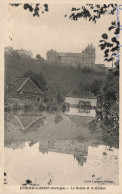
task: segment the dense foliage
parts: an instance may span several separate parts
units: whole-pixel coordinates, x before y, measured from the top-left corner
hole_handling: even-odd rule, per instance
[[[96,69],[91,71],[90,69],[86,68],[82,69],[66,67],[67,66],[62,66],[62,64],[51,64],[51,65],[46,61],[39,60],[22,55],[20,56],[16,54],[16,50],[14,50],[8,54],[5,53],[5,82],[8,83],[12,83],[17,79],[20,77],[24,77],[22,76],[27,72],[32,71],[29,73],[33,72],[35,78],[38,78],[37,74],[41,74],[42,73],[46,79],[48,84],[48,92],[50,96],[56,96],[58,92],[59,93],[64,96],[68,94],[71,90],[76,89],[77,89],[80,82],[80,81],[88,83],[92,83],[96,78],[96,80],[103,79],[105,76],[106,72],[103,70]],[[25,75],[25,77],[31,75],[27,74],[29,75]],[[60,102],[59,96],[58,94],[58,98]]]
[[[112,145],[114,144],[117,148],[119,145],[119,71],[118,69],[114,69],[114,70],[109,72],[107,76],[101,91],[99,98],[99,105],[100,105],[102,110],[100,118],[101,117],[104,137],[104,141],[109,144]]]
[[[28,71],[24,73],[23,77],[28,78],[28,77],[40,88],[43,92],[48,90],[47,80],[46,79],[43,74],[44,73],[40,73],[38,74],[29,70]]]
[[[28,4],[26,3],[24,4],[20,3],[14,4],[16,3],[10,3],[9,5],[14,7],[18,7],[19,6],[23,7],[24,10],[28,10],[28,11],[32,12],[33,16],[33,17],[38,16],[39,18],[40,15],[40,11],[43,15],[45,13],[43,12],[48,12],[48,4],[41,5],[40,3],[35,3],[37,4],[33,3]]]
[[[74,7],[71,9],[71,13],[69,17],[70,19],[74,20],[78,20],[80,18],[88,19],[88,20],[93,22],[96,23],[96,21],[102,17],[104,15],[110,14],[114,15],[117,7],[117,4],[107,4],[109,5],[105,4],[86,4],[85,6],[77,7],[79,8]]]
[[[37,53],[36,58],[41,61],[45,61],[46,60],[42,57],[40,56],[42,55],[38,54]]]
[[[112,69],[110,69],[103,80],[95,80],[91,83],[86,83],[80,82],[79,87],[80,90],[88,90],[94,94],[97,97],[98,101],[98,106],[96,111],[97,113],[97,119],[101,124],[103,131],[103,141],[108,145],[114,146],[117,147],[119,146],[119,66],[117,61],[116,67]]]

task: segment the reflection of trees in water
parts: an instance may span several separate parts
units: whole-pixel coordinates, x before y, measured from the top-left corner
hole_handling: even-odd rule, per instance
[[[70,154],[74,156],[74,158],[79,162],[77,163],[81,166],[83,166],[85,162],[86,164],[87,158],[83,156],[88,154],[88,144],[84,139],[76,140],[78,139],[72,140],[49,140],[43,139],[39,144],[39,151],[44,154],[49,152],[50,151],[60,153]],[[8,141],[5,141],[5,146],[10,148],[17,149],[25,147],[25,142],[21,141],[13,141],[12,139]],[[29,143],[29,147],[32,147],[36,142],[32,141]]]
[[[48,153],[48,141],[44,141],[42,140],[39,144],[39,151],[43,153]]]
[[[57,124],[60,123],[63,119],[63,117],[59,115],[56,115],[55,120],[56,125]]]
[[[48,153],[49,149],[51,149],[54,145],[54,141],[52,140],[41,140],[41,142],[39,144],[39,151],[43,153]]]
[[[25,147],[25,142],[23,141],[16,141],[18,140],[15,141],[11,139],[9,140],[5,140],[4,142],[4,146],[10,148],[16,149],[20,149],[21,147],[21,149]]]
[[[38,142],[33,142],[32,140],[29,144],[29,147],[31,147],[36,143]]]
[[[53,152],[69,154],[76,156],[74,157],[82,156],[84,155],[85,157],[88,153],[88,142],[84,140],[85,141],[79,141],[76,139],[72,140],[41,140],[41,142],[39,144],[39,151],[43,153],[48,153],[49,151]]]
[[[80,154],[81,153],[76,153],[75,152],[74,157],[78,162],[79,165],[83,166],[84,164],[85,162],[86,164],[87,158]]]

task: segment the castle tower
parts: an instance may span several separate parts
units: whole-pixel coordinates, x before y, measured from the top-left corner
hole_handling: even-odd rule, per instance
[[[51,63],[56,63],[56,59],[57,53],[55,49],[55,52],[52,48],[50,51],[47,51],[46,56],[46,60]]]
[[[95,62],[95,46],[94,48],[93,44],[88,44],[88,46],[86,47],[84,52],[85,56],[85,62],[84,62],[86,67],[93,68],[94,68]]]

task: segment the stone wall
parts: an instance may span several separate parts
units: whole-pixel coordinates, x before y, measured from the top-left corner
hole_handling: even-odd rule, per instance
[[[47,52],[46,59],[49,63],[58,63],[68,66],[77,67],[84,68],[82,67],[87,67],[94,68],[95,64],[95,47],[94,49],[93,45],[88,45],[88,47],[80,53],[60,53],[56,51],[53,50],[53,49]]]

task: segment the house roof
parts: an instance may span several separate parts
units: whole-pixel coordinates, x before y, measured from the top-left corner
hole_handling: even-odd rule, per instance
[[[83,91],[77,90],[73,90],[65,97],[70,97],[79,98],[83,98],[92,99],[96,99],[96,97],[89,91]]]
[[[18,79],[14,82],[13,87],[11,91],[11,94],[14,94],[16,92],[25,92],[37,94],[44,95],[44,94],[34,83],[30,78],[20,78]]]

